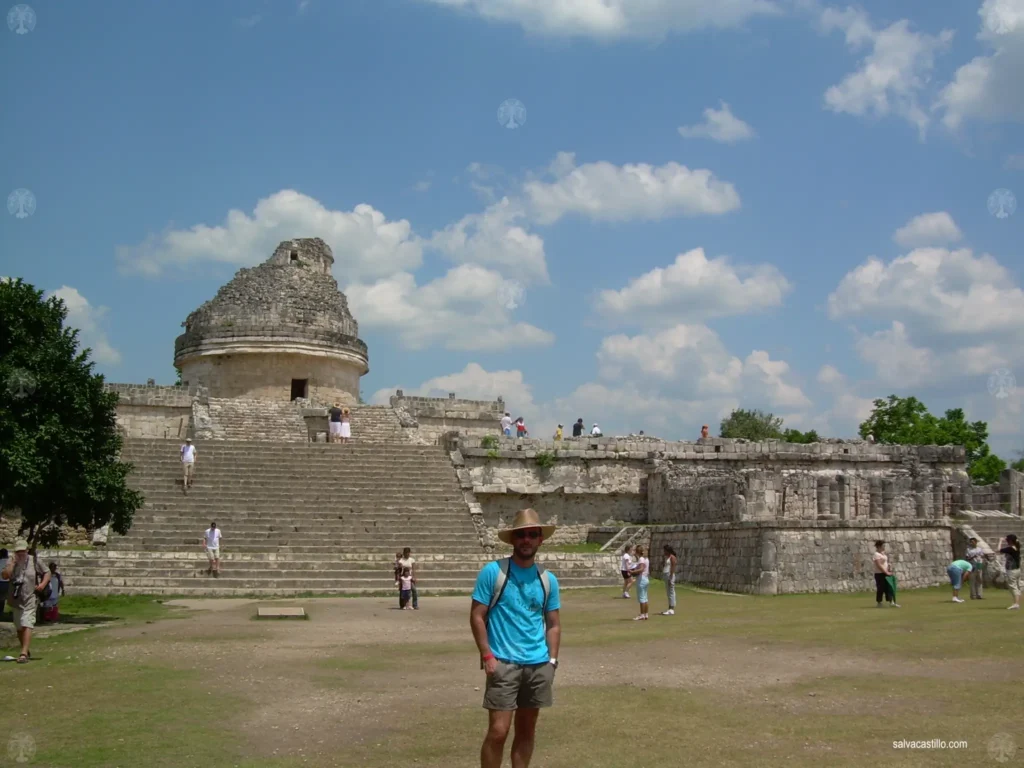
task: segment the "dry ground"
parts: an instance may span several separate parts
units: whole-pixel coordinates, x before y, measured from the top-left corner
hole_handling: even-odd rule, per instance
[[[1007,765],[1024,756],[1024,731],[1019,692],[1022,616],[1005,610],[1005,593],[994,593],[987,601],[954,606],[939,589],[901,595],[903,610],[876,610],[871,596],[827,595],[772,598],[738,598],[681,591],[678,615],[633,623],[637,603],[615,598],[611,590],[564,593],[561,663],[556,682],[556,706],[542,715],[535,766],[641,767],[676,765],[864,765],[882,759],[897,765],[961,765],[966,760],[998,768],[1008,735],[1021,749]],[[26,666],[4,665],[0,672],[19,689],[49,697],[66,685],[61,721],[67,722],[66,737],[41,736],[35,764],[82,767],[138,765],[156,766],[473,766],[483,732],[482,675],[468,628],[468,597],[423,598],[420,612],[400,611],[385,598],[278,601],[305,606],[310,620],[255,621],[257,602],[231,600],[183,601],[186,617],[107,628],[38,643],[38,661]],[[894,739],[968,740],[969,751],[893,749]],[[39,714],[26,705],[21,729],[36,734]]]

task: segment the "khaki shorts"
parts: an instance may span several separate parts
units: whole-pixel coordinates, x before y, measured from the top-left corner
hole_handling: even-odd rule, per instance
[[[550,707],[553,703],[553,687],[555,668],[551,663],[532,665],[518,665],[498,661],[494,674],[487,677],[483,707],[488,710],[511,711],[519,708],[528,709],[536,709]]]
[[[35,627],[37,610],[37,604],[34,600],[32,603],[23,607],[13,606],[13,621],[16,629],[32,629]]]
[[[1007,586],[1011,593],[1015,598],[1021,594],[1021,569],[1006,570]]]
[[[219,546],[215,548],[207,548],[207,554],[208,558],[211,562],[215,560],[219,559],[220,553]]]

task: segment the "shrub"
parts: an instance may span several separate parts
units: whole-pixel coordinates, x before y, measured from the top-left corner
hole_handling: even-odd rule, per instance
[[[495,449],[499,444],[499,438],[495,435],[486,435],[481,442],[481,447],[487,449]]]
[[[488,458],[493,459],[499,459],[499,454],[497,450],[492,448],[492,449],[488,450],[486,454]]]
[[[539,452],[535,458],[538,465],[545,470],[549,470],[556,462],[556,454],[545,452]]]

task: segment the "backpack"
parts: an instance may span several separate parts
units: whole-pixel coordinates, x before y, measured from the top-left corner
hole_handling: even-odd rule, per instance
[[[487,617],[499,601],[508,583],[508,574],[512,557],[508,557],[499,561],[499,572],[497,576],[488,609]],[[543,612],[546,613],[551,589],[549,573],[539,564],[534,564],[539,574],[544,597],[542,607]]]

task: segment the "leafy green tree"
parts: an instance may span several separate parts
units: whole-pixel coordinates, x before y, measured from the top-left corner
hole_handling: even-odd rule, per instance
[[[996,455],[990,453],[977,459],[969,469],[969,473],[974,484],[981,485],[987,485],[999,482],[1000,475],[1007,467],[1006,462]]]
[[[42,292],[19,279],[0,281],[0,452],[0,517],[21,513],[21,531],[33,546],[55,546],[62,524],[91,529],[110,524],[115,532],[126,534],[135,511],[143,505],[142,495],[126,485],[132,465],[118,461],[122,441],[115,424],[117,394],[103,392],[103,376],[93,373],[89,349],[78,351],[77,331],[64,326],[68,310],[56,296],[44,301]]]
[[[720,436],[724,438],[739,438],[757,441],[776,439],[782,439],[782,418],[756,410],[735,409],[727,418],[722,420],[720,427]]]
[[[891,394],[887,399],[875,399],[872,415],[859,426],[859,434],[865,438],[871,434],[878,442],[896,444],[919,445],[959,445],[965,448],[969,474],[975,483],[996,482],[987,480],[999,463],[1005,469],[1005,463],[992,454],[987,444],[988,432],[987,422],[978,421],[971,423],[967,422],[962,409],[949,409],[941,419],[929,413],[926,406],[915,397],[902,398]]]
[[[820,438],[816,431],[812,430],[807,432],[801,432],[795,429],[786,429],[783,434],[782,439],[788,443],[807,444],[820,442]]]
[[[1010,468],[1020,472],[1024,473],[1024,450],[1022,450],[1017,452],[1020,458],[1016,461],[1010,464]]]

